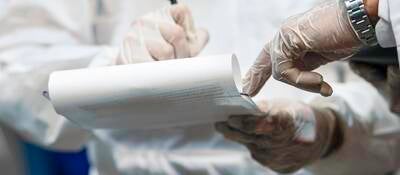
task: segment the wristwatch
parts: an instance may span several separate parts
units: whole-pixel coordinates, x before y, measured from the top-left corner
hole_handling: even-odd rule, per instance
[[[376,36],[374,27],[371,22],[369,18],[365,9],[364,3],[363,0],[344,0],[345,9],[347,10],[347,14],[351,24],[358,37],[364,45],[371,46],[376,46],[378,42]]]

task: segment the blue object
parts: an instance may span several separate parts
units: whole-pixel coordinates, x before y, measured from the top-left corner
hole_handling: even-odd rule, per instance
[[[29,175],[89,175],[89,163],[87,158],[86,149],[79,152],[74,153],[70,153],[58,152],[47,150],[29,143],[22,143],[23,153],[24,151],[24,156],[26,164],[26,174]]]

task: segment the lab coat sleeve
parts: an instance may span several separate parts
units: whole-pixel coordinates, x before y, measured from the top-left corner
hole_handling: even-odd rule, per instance
[[[18,56],[8,61],[4,60],[2,69],[0,72],[0,122],[4,123],[16,131],[22,138],[42,146],[60,151],[78,151],[86,144],[92,133],[73,123],[64,117],[57,114],[52,106],[51,101],[43,96],[43,91],[47,90],[48,80],[50,73],[57,70],[61,70],[91,67],[108,66],[112,64],[112,58],[115,58],[117,51],[115,48],[103,46],[104,47],[81,45],[68,46],[62,45],[55,45],[39,49],[35,48],[18,48],[9,50],[4,52],[0,52],[0,64],[2,55],[13,55],[8,52],[16,52]],[[28,52],[32,54],[23,54],[23,56],[19,56],[19,52]],[[22,63],[13,60],[23,59]]]
[[[82,46],[75,46],[72,48],[69,46],[51,46],[44,48],[13,48],[3,52],[0,52],[0,56],[2,65],[0,73],[0,121],[7,125],[16,131],[22,138],[42,146],[59,150],[72,151],[78,151],[83,146],[90,135],[89,132],[70,122],[56,113],[50,101],[41,94],[47,89],[48,78],[51,72],[57,70],[70,69],[86,67],[97,53],[97,48]],[[81,54],[71,55],[68,56],[68,52],[81,52]],[[22,52],[30,52],[30,54],[18,55]],[[93,53],[82,53],[84,51]],[[65,58],[59,58],[66,56]]]
[[[379,11],[379,15],[380,19],[376,25],[376,34],[378,41],[378,42],[382,47],[386,48],[391,47],[395,47],[396,45],[395,37],[390,19],[390,16],[388,4],[388,0],[380,0],[378,11]]]
[[[378,10],[380,19],[377,24],[376,27],[376,33],[378,41],[378,42],[381,46],[386,48],[389,47],[397,47],[399,53],[400,49],[400,12],[398,9],[400,6],[400,1],[396,0],[380,0],[379,3],[379,8]],[[399,58],[399,63],[400,61],[400,56]]]
[[[343,134],[343,142],[340,147],[329,156],[318,161],[309,166],[308,169],[316,175],[322,174],[326,175],[333,174],[384,174],[395,170],[399,164],[399,143],[398,138],[380,138],[380,135],[384,133],[388,134],[393,131],[399,131],[400,126],[399,117],[390,112],[386,102],[373,86],[365,82],[361,81],[334,86],[335,91],[332,97],[326,98],[320,97],[316,97],[311,100],[311,104],[315,106],[331,109],[336,113],[340,128]]]
[[[81,37],[80,35],[87,32],[80,32],[80,26],[90,25],[90,20],[86,20],[90,15],[73,13],[70,15],[80,15],[80,18],[76,18],[71,20],[66,12],[56,7],[60,7],[59,2],[39,3],[35,1],[25,1],[19,0],[10,2],[10,3],[0,16],[0,122],[11,128],[19,135],[26,140],[45,147],[63,151],[79,151],[87,141],[90,136],[90,132],[85,130],[57,114],[53,108],[50,101],[43,96],[41,92],[46,91],[49,75],[52,71],[87,67],[91,62],[103,49],[102,47],[85,44],[89,37]],[[88,12],[84,10],[78,10],[78,12]],[[75,25],[81,23],[86,25]],[[87,21],[78,21],[84,19]],[[84,8],[78,4],[80,8]]]

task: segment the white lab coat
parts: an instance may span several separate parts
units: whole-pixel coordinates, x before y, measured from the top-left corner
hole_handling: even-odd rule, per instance
[[[334,94],[330,98],[316,97],[312,98],[310,103],[316,106],[328,108],[332,110],[336,113],[341,124],[344,136],[343,144],[338,149],[329,156],[314,163],[306,168],[316,175],[383,175],[387,173],[394,172],[400,168],[400,136],[399,138],[400,121],[398,116],[390,112],[387,102],[385,100],[372,85],[364,81],[360,81],[354,80],[354,82],[343,84],[338,84],[334,86]]]
[[[335,111],[338,115],[344,128],[344,143],[339,149],[330,156],[316,162],[307,168],[315,174],[331,175],[382,175],[386,173],[395,172],[400,168],[400,123],[399,116],[390,112],[386,100],[371,85],[364,82],[354,82],[334,87],[334,95],[329,98],[321,98],[317,97],[311,102],[321,107],[326,107]],[[383,47],[397,47],[400,54],[400,12],[397,7],[400,7],[400,1],[396,0],[379,0],[379,13],[380,19],[376,26],[376,32],[379,44]]]
[[[397,47],[398,49],[398,53],[400,53],[400,11],[396,8],[400,7],[400,2],[397,0],[380,0],[379,5],[378,14],[380,18],[376,26],[376,32],[379,44],[383,47]],[[399,63],[400,61],[400,56],[399,58]]]
[[[168,4],[168,0],[153,0],[149,1],[137,0],[104,1],[88,0],[53,0],[44,2],[39,0],[15,0],[1,4],[0,23],[0,121],[13,129],[23,138],[37,144],[62,151],[77,151],[87,144],[92,168],[91,173],[108,175],[121,174],[262,174],[269,172],[251,160],[247,151],[240,145],[226,140],[214,131],[212,124],[145,132],[126,130],[95,130],[89,131],[81,129],[55,113],[49,101],[42,96],[42,91],[46,89],[49,72],[56,70],[86,67],[94,61],[111,59],[133,19],[148,12],[155,10]],[[271,38],[281,22],[289,15],[306,10],[313,1],[272,1],[256,0],[252,1],[242,0],[220,0],[216,1],[188,0],[187,4],[192,8],[197,25],[208,28],[211,35],[210,45],[201,53],[205,55],[236,52],[245,68],[251,64],[265,41]]]

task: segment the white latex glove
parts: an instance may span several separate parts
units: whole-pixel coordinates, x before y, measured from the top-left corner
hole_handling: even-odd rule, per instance
[[[256,95],[272,74],[275,79],[305,90],[312,92],[319,93],[324,96],[330,96],[334,90],[323,79],[322,75],[311,71],[327,63],[348,58],[358,52],[362,44],[353,30],[346,14],[342,0],[330,0],[329,2],[325,2],[302,14],[289,18],[283,24],[273,40],[266,44],[264,48],[244,79],[244,92],[252,96]]]
[[[335,115],[330,110],[315,108],[299,102],[283,101],[266,102],[259,103],[259,107],[265,114],[261,116],[253,116],[249,115],[237,116],[233,116],[226,122],[217,123],[215,128],[227,138],[245,145],[251,153],[252,157],[261,164],[281,173],[288,173],[293,172],[319,159],[329,153],[334,144],[333,140],[336,123]]]
[[[385,97],[389,103],[391,111],[395,113],[400,114],[400,74],[399,65],[375,65],[366,63],[362,63],[351,61],[350,66],[354,72],[376,87],[381,94]]]
[[[190,9],[184,5],[180,4],[167,7],[162,9],[148,14],[140,18],[133,23],[129,31],[124,39],[118,56],[115,60],[114,64],[130,64],[143,62],[165,60],[179,58],[186,58],[195,56],[204,48],[208,41],[209,37],[208,32],[203,29],[199,29],[195,28]]]

